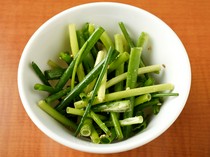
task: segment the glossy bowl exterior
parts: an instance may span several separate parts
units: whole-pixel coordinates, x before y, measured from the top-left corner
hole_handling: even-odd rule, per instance
[[[100,153],[112,153],[125,151],[142,146],[156,138],[170,127],[180,114],[186,103],[190,89],[191,81],[191,72],[189,60],[185,48],[180,40],[170,27],[158,18],[145,10],[124,4],[105,2],[99,2],[97,3],[91,3],[78,6],[69,9],[62,12],[50,19],[39,28],[30,39],[25,48],[21,57],[18,70],[18,85],[20,97],[24,107],[29,116],[36,126],[48,136],[58,142],[68,147],[85,152]],[[124,22],[128,30],[133,39],[137,39],[139,35],[142,31],[146,32],[150,35],[152,47],[152,52],[148,54],[143,54],[146,64],[165,64],[166,66],[165,71],[156,77],[160,83],[173,83],[175,86],[174,92],[178,92],[180,94],[178,97],[168,98],[163,105],[159,114],[154,117],[146,129],[140,133],[126,140],[111,144],[96,144],[74,137],[73,134],[43,111],[37,106],[37,102],[45,97],[45,92],[41,93],[33,90],[33,85],[40,81],[34,73],[30,65],[33,60],[39,65],[41,69],[47,69],[47,60],[52,59],[53,60],[57,58],[58,52],[69,49],[68,32],[67,25],[74,22],[79,29],[86,22],[94,23],[94,24],[102,26],[110,35],[121,32],[117,23],[121,21]]]

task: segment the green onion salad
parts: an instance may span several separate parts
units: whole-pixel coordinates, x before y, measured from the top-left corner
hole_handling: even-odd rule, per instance
[[[59,63],[51,60],[46,61],[50,68],[42,70],[34,61],[31,64],[32,68],[41,82],[34,84],[34,90],[47,92],[48,96],[44,99],[37,102],[38,106],[48,114],[73,132],[76,137],[88,138],[92,142],[98,144],[107,144],[124,140],[140,132],[148,126],[151,116],[158,114],[162,106],[166,97],[180,95],[177,93],[173,93],[174,85],[170,82],[159,84],[155,82],[154,75],[158,75],[166,66],[162,64],[148,65],[143,61],[142,52],[146,56],[147,51],[153,46],[149,44],[149,35],[145,32],[137,32],[140,36],[136,39],[131,38],[132,35],[123,22],[117,23],[120,31],[113,34],[109,34],[109,30],[106,30],[101,26],[86,22],[79,30],[75,24],[69,24],[66,29],[69,31],[69,49],[58,53],[58,57]],[[63,62],[62,66],[58,64]]]

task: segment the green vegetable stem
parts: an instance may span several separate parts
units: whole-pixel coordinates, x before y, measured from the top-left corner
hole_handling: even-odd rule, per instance
[[[43,74],[41,70],[35,62],[32,62],[32,67],[34,71],[40,79],[45,85],[50,86],[50,85],[44,74]]]
[[[64,125],[74,130],[77,128],[76,124],[67,118],[63,115],[58,112],[54,109],[48,104],[43,100],[40,100],[38,104],[38,106],[51,116],[58,121]]]
[[[132,89],[136,87],[138,72],[137,73],[139,66],[140,60],[142,48],[136,47],[132,47],[134,48],[131,48],[129,64],[128,65],[128,70],[126,82],[126,89]],[[124,113],[124,118],[128,118],[133,116],[133,111],[134,107],[135,97],[131,97],[129,98],[131,103],[130,109],[129,111]],[[124,134],[125,138],[128,138],[131,134],[132,129],[132,125],[131,125],[124,127]]]

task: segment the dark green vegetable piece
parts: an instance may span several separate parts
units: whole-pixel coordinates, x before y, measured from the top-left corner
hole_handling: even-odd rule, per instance
[[[120,22],[119,25],[124,36],[128,43],[128,44],[130,47],[131,48],[135,47],[135,46],[127,31],[123,22]]]
[[[121,66],[122,64],[124,67],[124,63],[129,60],[129,53],[127,52],[122,52],[124,53],[120,53],[118,57],[111,63],[108,70],[110,71],[108,71],[109,73],[112,72],[114,70],[115,70]],[[121,73],[122,74],[124,71]]]
[[[135,112],[142,110],[148,107],[150,107],[154,105],[156,105],[161,102],[159,100],[158,98],[155,98],[149,101],[139,105],[135,107]]]
[[[50,86],[49,82],[48,81],[45,77],[45,76],[42,72],[38,66],[35,62],[32,62],[32,67],[35,72],[42,82],[46,85]]]
[[[51,93],[55,93],[55,89],[53,87],[41,84],[37,83],[34,85],[34,88],[35,90],[44,91]]]
[[[89,37],[92,33],[90,34],[89,30],[89,26],[90,24],[88,23],[87,22],[82,30],[78,30],[77,32],[77,36],[80,49],[84,44],[85,42]],[[90,52],[88,52],[85,58],[84,58],[82,63],[83,63],[84,68],[86,72],[87,73],[91,71],[94,66],[94,60],[93,56],[91,52],[91,51],[96,48],[93,46]]]
[[[68,87],[62,90],[47,97],[45,100],[47,103],[50,103],[54,101],[59,99],[65,95],[69,92],[71,91],[71,87]]]
[[[80,83],[84,78],[85,77],[84,70],[82,64],[80,64],[81,62],[81,58],[83,54],[83,53],[85,50],[87,46],[87,41],[79,51],[77,54],[78,54],[74,66],[71,78],[71,89],[73,89],[75,84],[75,79],[77,73],[77,75]]]
[[[162,104],[160,103],[158,103],[152,106],[154,115],[157,115],[159,112]]]

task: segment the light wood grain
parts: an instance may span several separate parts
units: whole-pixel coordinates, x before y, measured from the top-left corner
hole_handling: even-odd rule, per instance
[[[210,64],[210,58],[209,54],[210,50],[210,0],[204,0],[199,1],[195,0],[185,0],[181,1],[169,0],[141,0],[137,1],[129,0],[116,0],[116,1],[130,4],[144,9],[154,14],[163,20],[175,31],[182,41],[188,53],[191,62],[192,74],[192,86],[189,98],[183,112],[177,120],[165,133],[155,140],[141,147],[124,153],[110,154],[109,157],[135,157],[139,156],[150,157],[200,157],[210,157],[210,81],[209,82],[210,74],[209,66]],[[91,154],[77,151],[63,146],[50,139],[39,130],[30,120],[23,107],[20,100],[17,87],[17,71],[19,59],[26,44],[30,37],[35,31],[40,26],[49,18],[62,11],[73,6],[94,1],[92,0],[71,0],[73,1],[61,0],[57,1],[53,0],[26,0],[5,0],[0,1],[0,71],[1,69],[0,81],[0,157],[31,157],[35,156],[42,157],[48,156],[53,157],[61,156],[94,157],[102,157],[107,155]]]

